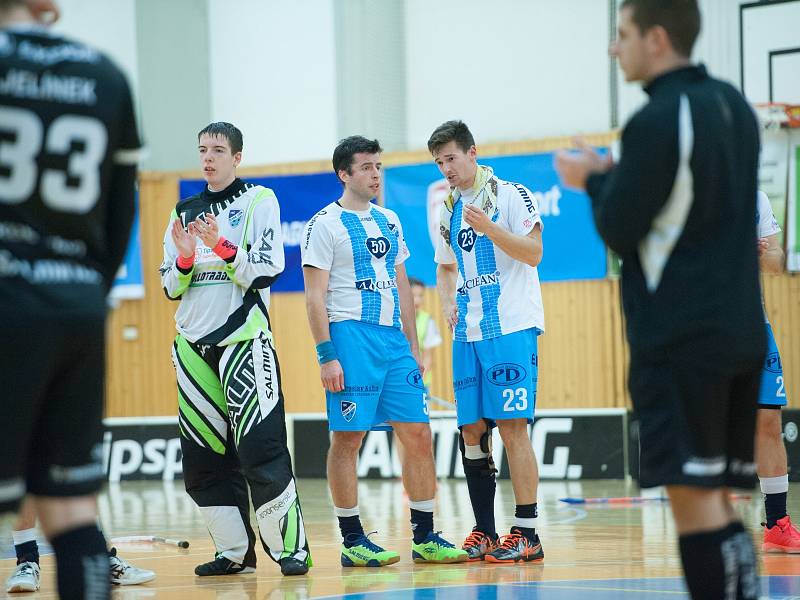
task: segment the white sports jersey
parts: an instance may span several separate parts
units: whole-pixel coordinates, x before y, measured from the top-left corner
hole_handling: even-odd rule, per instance
[[[436,262],[442,264],[458,263],[456,299],[458,321],[454,333],[454,341],[480,341],[534,327],[544,332],[544,312],[537,269],[512,258],[499,248],[485,235],[478,235],[462,218],[463,203],[472,203],[473,197],[465,194],[455,203],[451,219],[450,246],[440,235],[435,256]],[[543,226],[534,196],[524,186],[498,179],[497,208],[492,220],[513,234],[528,235],[536,225]]]
[[[759,239],[779,233],[781,229],[773,213],[768,196],[763,191],[758,191],[757,196],[757,236]]]
[[[763,191],[758,191],[757,196],[757,237],[760,239],[779,233],[781,229],[773,213],[768,196]],[[765,322],[769,323],[763,299],[763,289],[762,291],[762,306]]]
[[[364,211],[345,210],[337,201],[320,210],[308,223],[302,252],[302,264],[325,270],[330,272],[326,302],[329,322],[355,320],[373,324],[400,327],[400,305],[396,277],[396,265],[403,263],[410,255],[404,239],[400,222],[396,214],[391,210],[375,205]]]
[[[177,331],[191,342],[224,346],[244,340],[257,338],[262,334],[271,337],[268,314],[270,284],[285,269],[279,206],[276,196],[271,189],[247,183],[238,178],[221,192],[211,192],[207,188],[200,193],[180,201],[172,212],[164,235],[164,259],[160,269],[162,285],[168,298],[181,301],[175,316]],[[205,212],[216,214],[220,235],[239,247],[231,263],[220,258],[197,238],[194,264],[190,272],[184,273],[175,265],[179,254],[171,236],[172,223],[177,217],[186,224]]]

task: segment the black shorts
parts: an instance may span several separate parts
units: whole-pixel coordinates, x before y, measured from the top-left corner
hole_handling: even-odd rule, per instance
[[[0,324],[3,339],[0,348],[0,384],[2,391],[0,402],[0,512],[15,510],[25,493],[51,497],[79,496],[96,492],[105,478],[102,455],[105,342],[105,316],[70,317],[49,321],[45,319],[12,319],[3,314]]]
[[[634,356],[630,369],[629,387],[633,402],[634,417],[639,423],[640,451],[640,487],[664,485],[685,485],[711,488],[728,486],[751,489],[757,480],[754,458],[754,443],[761,360],[738,361],[720,370],[693,363],[672,361],[654,362],[637,361]]]

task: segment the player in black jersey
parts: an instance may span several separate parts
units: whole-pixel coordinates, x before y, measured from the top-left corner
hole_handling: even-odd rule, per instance
[[[4,389],[0,410],[4,454],[0,463],[0,511],[15,510],[25,494],[30,494],[43,530],[55,550],[60,597],[109,598],[109,559],[103,534],[98,530],[95,495],[105,475],[101,458],[106,297],[126,249],[134,210],[134,186],[140,145],[129,87],[121,71],[104,55],[85,45],[50,33],[36,22],[40,11],[56,9],[48,0],[0,0],[0,271],[0,378]]]
[[[622,298],[631,353],[629,387],[640,432],[640,483],[644,488],[665,484],[675,520],[685,577],[692,598],[758,598],[758,584],[752,541],[728,498],[728,486],[752,488],[755,482],[754,439],[760,372],[766,349],[764,318],[761,308],[755,221],[759,145],[758,128],[752,109],[736,88],[710,77],[702,65],[691,65],[690,54],[700,29],[700,15],[696,0],[623,0],[620,9],[617,40],[610,46],[628,81],[642,81],[651,100],[624,126],[620,161],[614,166],[586,146],[576,155],[559,154],[556,163],[564,184],[588,191],[599,234],[622,259]]]

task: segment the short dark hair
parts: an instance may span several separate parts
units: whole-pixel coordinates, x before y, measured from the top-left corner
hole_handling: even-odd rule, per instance
[[[408,279],[410,286],[414,286],[425,287],[425,285],[423,281],[415,277],[410,277],[409,275]]]
[[[441,147],[453,141],[462,151],[467,152],[471,147],[475,145],[474,137],[465,123],[460,120],[450,120],[437,127],[431,135],[427,144],[429,152],[433,154],[438,151]]]
[[[198,143],[202,135],[207,134],[211,136],[219,136],[224,138],[228,141],[233,155],[243,150],[243,138],[242,133],[237,127],[230,123],[226,122],[213,122],[208,125],[198,133]]]
[[[690,57],[701,28],[701,15],[698,7],[697,0],[623,0],[619,10],[630,6],[632,19],[642,34],[655,26],[660,26],[664,28],[675,51],[686,58]]]
[[[376,154],[383,151],[377,139],[371,140],[359,135],[354,135],[341,140],[333,152],[332,163],[334,172],[339,180],[339,171],[344,170],[350,175],[354,160],[354,155],[358,153]]]

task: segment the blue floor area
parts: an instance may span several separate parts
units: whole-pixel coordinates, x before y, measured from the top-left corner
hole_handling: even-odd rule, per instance
[[[352,600],[537,600],[614,600],[630,598],[645,598],[649,600],[664,600],[688,597],[682,578],[654,578],[650,579],[620,579],[526,582],[496,585],[453,586],[434,588],[425,588],[359,593],[326,597],[331,599]],[[797,600],[800,596],[800,577],[788,576],[761,577],[761,597],[773,600]]]

